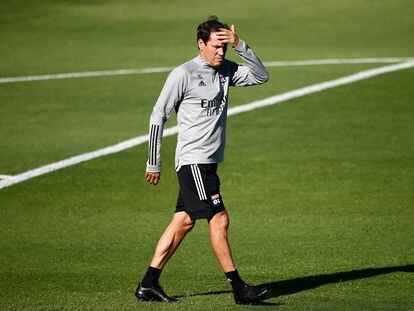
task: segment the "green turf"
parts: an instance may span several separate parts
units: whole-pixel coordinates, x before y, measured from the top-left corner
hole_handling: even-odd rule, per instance
[[[2,90],[0,106],[0,129],[3,134],[0,143],[0,149],[4,150],[0,155],[0,174],[14,174],[72,156],[104,147],[140,135],[146,134],[148,130],[148,121],[154,101],[156,101],[167,74],[151,74],[151,75],[104,77],[85,79],[77,79],[42,81],[4,85],[0,85]],[[378,66],[378,64],[364,65],[334,66],[320,68],[311,66],[304,68],[291,67],[275,69],[269,69],[272,79],[267,85],[253,88],[232,89],[230,106],[235,106],[311,84],[333,79],[365,69]],[[173,117],[167,126],[173,126],[175,121]]]
[[[244,38],[254,46],[259,55],[265,60],[327,58],[334,57],[413,56],[412,34],[414,7],[411,0],[386,1],[365,1],[351,0],[334,3],[328,0],[312,1],[284,1],[262,0],[257,4],[246,1],[210,1],[204,4],[182,0],[135,1],[131,0],[107,1],[43,0],[39,1],[16,0],[0,2],[0,35],[2,39],[0,54],[4,60],[0,63],[0,73],[7,76],[75,71],[111,69],[172,65],[185,61],[196,51],[194,32],[199,22],[210,14],[215,14],[236,25]]]
[[[241,307],[234,304],[227,282],[209,246],[207,224],[200,220],[167,266],[160,280],[168,293],[183,297],[179,306],[137,302],[133,296],[136,284],[147,267],[157,240],[172,215],[177,189],[173,160],[176,137],[165,138],[163,148],[164,169],[161,182],[157,187],[148,186],[143,178],[146,153],[145,145],[35,178],[0,190],[0,309],[26,310],[72,309],[185,310],[279,309],[284,310],[413,310],[414,234],[414,108],[412,104],[414,73],[412,69],[391,73],[232,117],[228,121],[228,140],[225,162],[220,168],[223,198],[231,218],[230,239],[235,259],[242,276],[253,284],[269,284],[274,290],[271,298],[259,306]],[[0,77],[78,71],[176,65],[194,55],[194,27],[208,13],[215,13],[237,24],[241,35],[265,61],[354,57],[414,57],[413,6],[410,1],[347,1],[341,4],[328,1],[264,1],[257,3],[231,1],[188,4],[184,1],[13,1],[0,3]],[[43,81],[0,85],[0,174],[14,174],[146,133],[149,113],[167,74],[144,75]],[[381,64],[270,68],[271,80],[264,86],[231,90],[230,102],[233,106],[382,65]]]

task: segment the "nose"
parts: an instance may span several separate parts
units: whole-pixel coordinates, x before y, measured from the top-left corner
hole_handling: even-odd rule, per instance
[[[222,47],[217,50],[217,51],[220,56],[223,56],[224,54],[224,50]]]

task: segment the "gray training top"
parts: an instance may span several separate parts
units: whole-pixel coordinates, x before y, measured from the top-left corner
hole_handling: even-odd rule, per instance
[[[216,69],[210,66],[202,57],[198,56],[174,69],[169,75],[151,114],[150,122],[147,172],[161,172],[161,146],[164,124],[175,108],[177,114],[178,128],[178,138],[175,157],[175,167],[177,172],[182,165],[194,164],[217,163],[223,162],[226,133],[227,103],[229,86],[247,86],[261,84],[267,81],[269,77],[265,68],[258,58],[243,40],[239,40],[238,45],[234,49],[246,63],[243,65],[224,59],[220,67]]]

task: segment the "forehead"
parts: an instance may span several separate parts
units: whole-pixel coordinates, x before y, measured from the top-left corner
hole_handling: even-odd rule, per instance
[[[207,40],[207,45],[221,46],[224,45],[219,39],[218,41],[217,34],[216,32],[211,32],[210,35],[210,37],[208,41]]]

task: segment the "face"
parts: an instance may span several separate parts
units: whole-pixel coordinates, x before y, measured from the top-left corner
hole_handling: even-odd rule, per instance
[[[205,60],[214,68],[218,68],[221,64],[225,57],[227,49],[227,43],[223,43],[217,39],[215,32],[212,32],[209,39],[206,44],[199,38],[198,45],[200,52],[200,54],[203,58]]]

